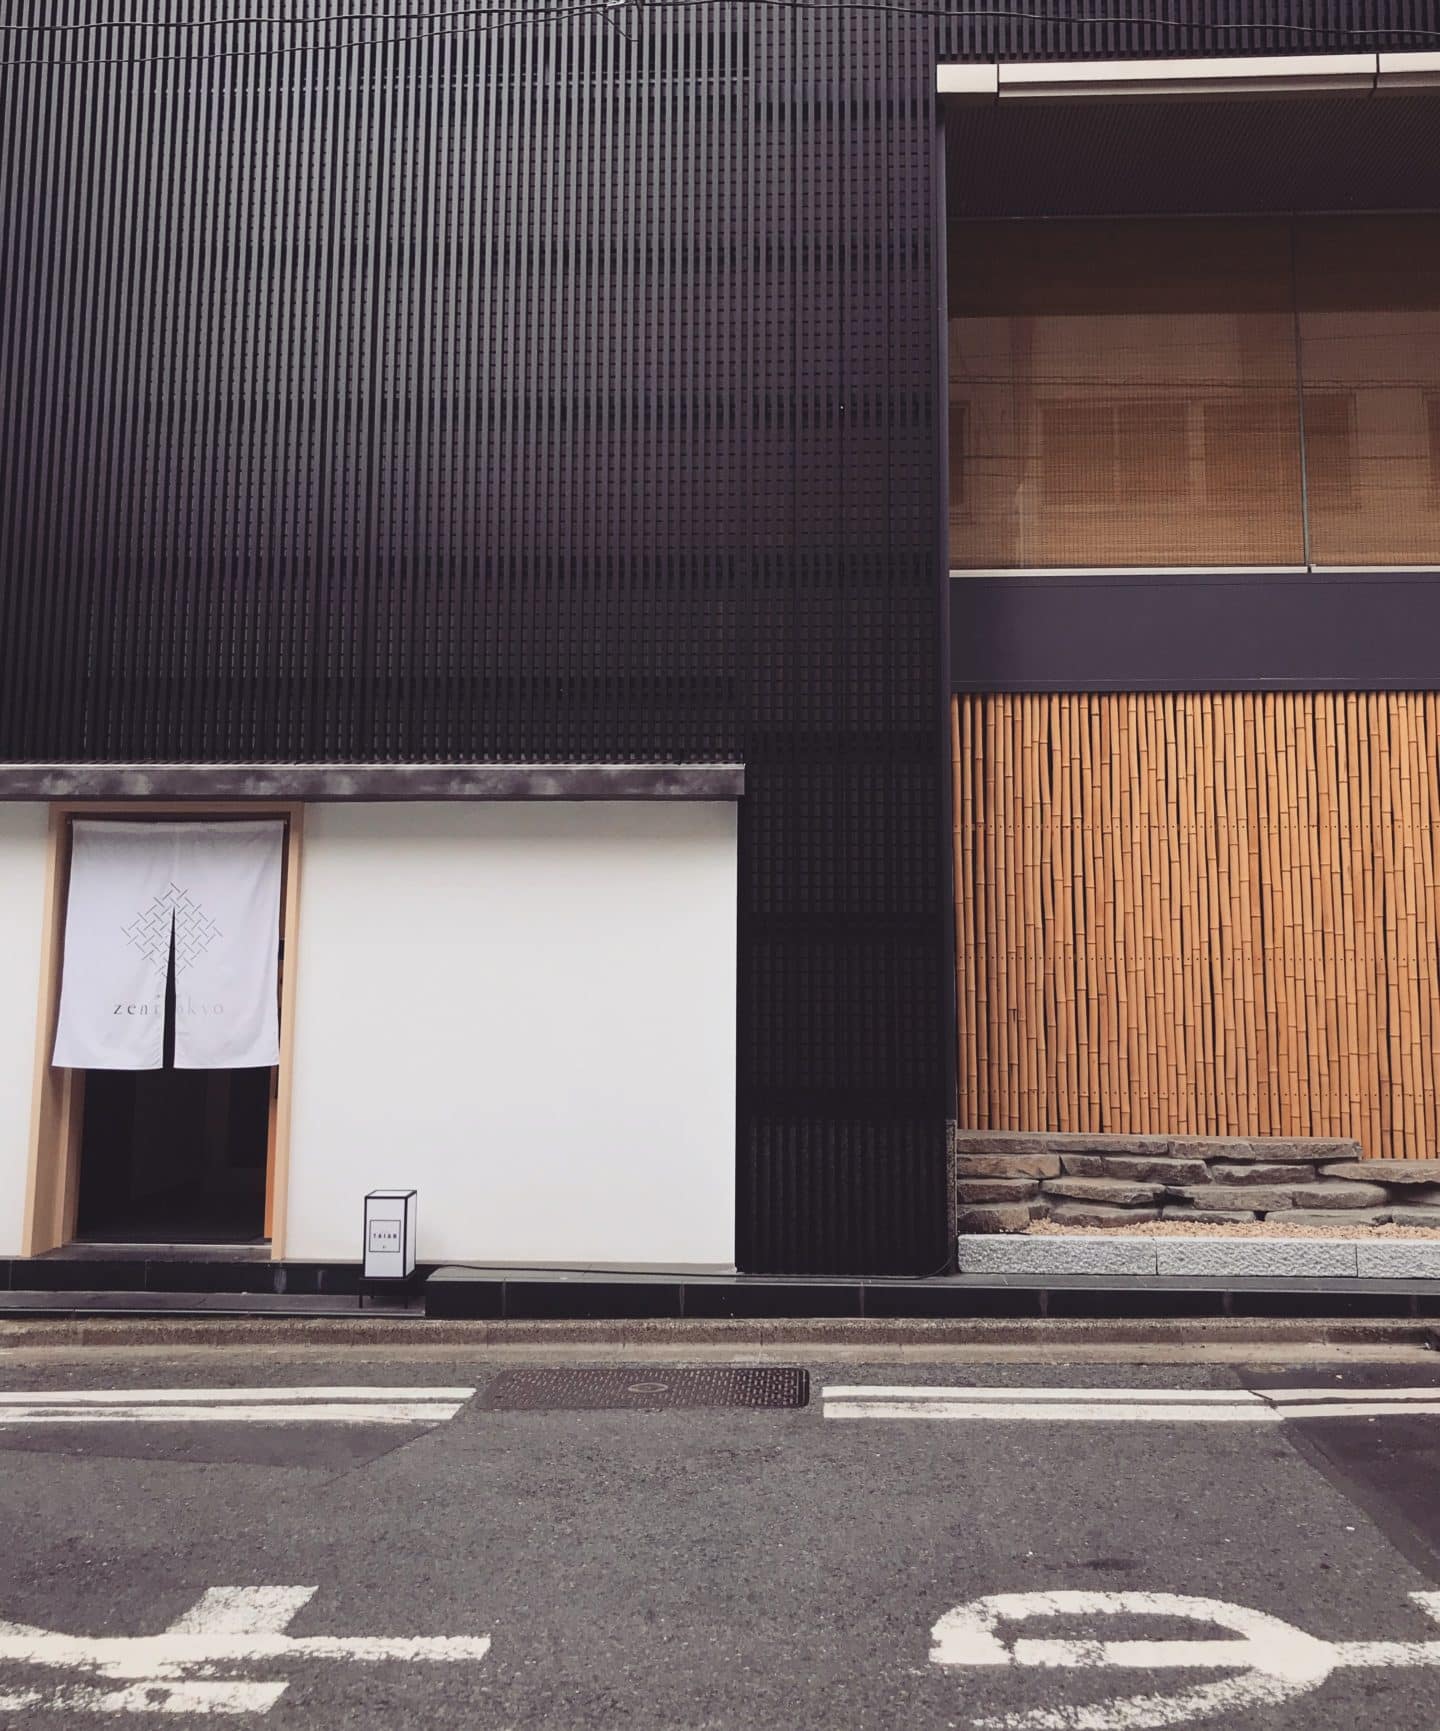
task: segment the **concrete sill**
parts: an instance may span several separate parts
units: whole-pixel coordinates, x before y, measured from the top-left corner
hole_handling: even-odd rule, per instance
[[[1369,1240],[1314,1238],[1241,1238],[1218,1235],[1168,1238],[1131,1237],[1118,1232],[1102,1238],[992,1234],[962,1235],[958,1241],[958,1269],[963,1274],[1032,1274],[1082,1276],[1195,1276],[1228,1277],[1279,1276],[1306,1278],[1382,1280],[1440,1279],[1440,1239]]]

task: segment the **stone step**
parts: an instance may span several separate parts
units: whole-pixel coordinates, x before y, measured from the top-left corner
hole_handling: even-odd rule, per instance
[[[1418,1185],[1440,1185],[1440,1160],[1362,1159],[1327,1164],[1321,1169],[1325,1177],[1409,1186]]]
[[[1280,1187],[1251,1185],[1222,1186],[1215,1183],[1187,1188],[1175,1193],[1174,1199],[1208,1210],[1267,1212],[1296,1206],[1295,1199],[1303,1190],[1320,1187],[1309,1185]],[[1379,1200],[1386,1200],[1381,1191]]]
[[[1031,1222],[1031,1210],[1026,1204],[997,1204],[962,1207],[957,1212],[957,1228],[962,1234],[1025,1233]]]
[[[974,1154],[966,1152],[956,1155],[957,1178],[966,1179],[1042,1178],[1061,1175],[1061,1157],[1056,1154],[1018,1153],[1008,1154]]]
[[[1044,1193],[1047,1198],[1062,1199],[1110,1205],[1121,1208],[1139,1208],[1158,1204],[1165,1197],[1164,1185],[1145,1184],[1097,1178],[1064,1177],[1045,1180]]]
[[[1232,1224],[1253,1224],[1261,1219],[1261,1215],[1253,1211],[1213,1209],[1186,1204],[1166,1204],[1162,1210],[1162,1218],[1167,1221],[1175,1221],[1209,1225]]]
[[[1256,1162],[1248,1164],[1238,1162],[1214,1161],[1205,1168],[1210,1182],[1236,1185],[1284,1185],[1315,1182],[1319,1173],[1325,1169],[1314,1163],[1283,1163]]]
[[[958,1200],[962,1205],[1015,1202],[1029,1203],[1040,1196],[1040,1184],[1036,1179],[987,1177],[983,1178],[962,1177],[957,1181],[956,1190]]]
[[[1205,1183],[1209,1176],[1209,1169],[1203,1161],[1163,1157],[1066,1153],[1059,1158],[1066,1176],[1118,1180],[1170,1186]]]
[[[1285,1164],[1362,1159],[1361,1145],[1352,1139],[1280,1138],[1209,1138],[1175,1137],[1170,1144],[1170,1154],[1175,1157],[1190,1157],[1222,1162],[1271,1162]]]
[[[1392,1223],[1393,1209],[1386,1207],[1335,1210],[1310,1208],[1273,1210],[1265,1216],[1267,1224],[1311,1227],[1339,1226],[1386,1225]]]
[[[1072,1226],[1114,1228],[1122,1231],[1133,1226],[1159,1220],[1162,1216],[1160,1206],[1140,1207],[1131,1206],[1119,1207],[1098,1202],[1058,1201],[1049,1207],[1049,1218],[1057,1224]]]

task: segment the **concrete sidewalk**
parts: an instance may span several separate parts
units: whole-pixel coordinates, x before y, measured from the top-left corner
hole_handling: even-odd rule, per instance
[[[203,1349],[388,1352],[419,1357],[435,1351],[478,1353],[497,1360],[656,1358],[686,1360],[926,1362],[1048,1357],[1123,1358],[1139,1355],[1159,1362],[1290,1357],[1297,1353],[1402,1354],[1433,1361],[1440,1334],[1426,1322],[1362,1319],[1213,1318],[1187,1321],[1050,1319],[1046,1320],[671,1320],[470,1322],[378,1317],[283,1319],[214,1316],[205,1318],[78,1318],[0,1321],[0,1358],[23,1352]]]

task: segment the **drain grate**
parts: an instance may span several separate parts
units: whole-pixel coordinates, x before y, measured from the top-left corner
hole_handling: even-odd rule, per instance
[[[809,1401],[809,1372],[799,1368],[767,1367],[728,1369],[583,1369],[561,1368],[505,1371],[496,1376],[486,1389],[482,1403],[489,1410],[545,1411],[625,1409],[648,1410],[711,1408],[773,1409],[805,1407]]]

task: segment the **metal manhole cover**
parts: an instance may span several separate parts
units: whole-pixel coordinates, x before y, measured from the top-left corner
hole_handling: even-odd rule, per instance
[[[799,1368],[765,1368],[660,1370],[559,1368],[505,1371],[496,1376],[485,1391],[482,1404],[489,1410],[543,1411],[623,1409],[719,1408],[779,1409],[805,1407],[809,1401],[809,1372]]]

